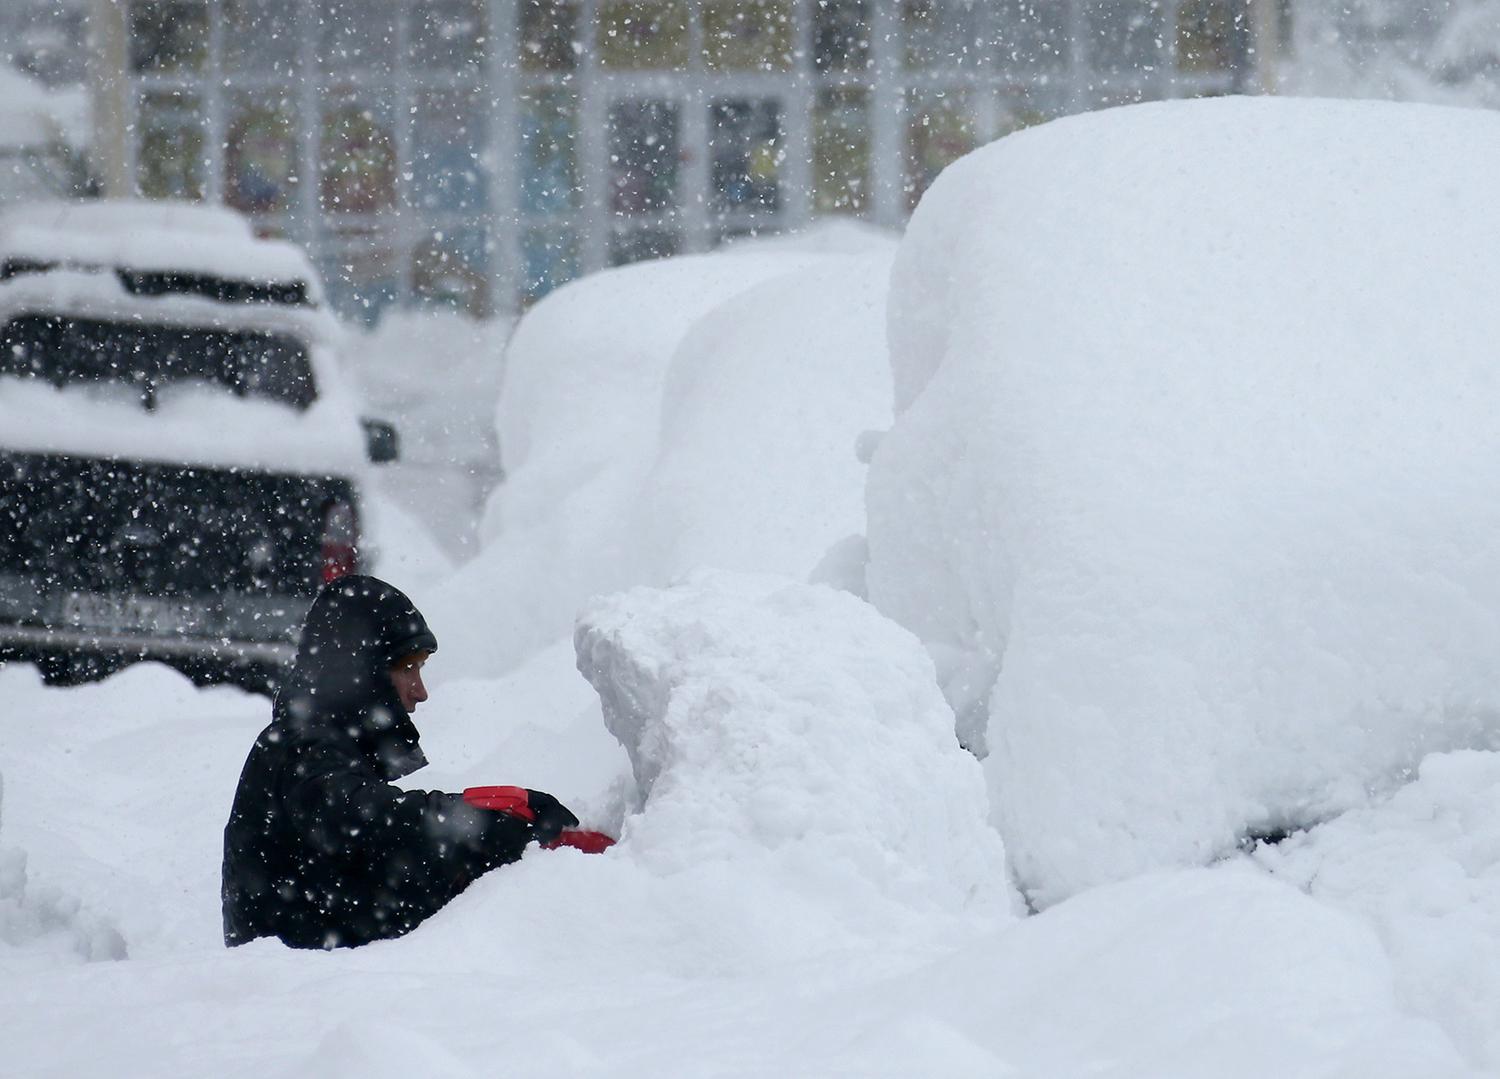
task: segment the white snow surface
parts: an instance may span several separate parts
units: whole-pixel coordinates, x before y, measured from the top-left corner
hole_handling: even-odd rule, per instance
[[[1304,894],[1292,872],[1264,873],[1252,861],[1148,876],[1096,889],[1019,921],[993,903],[956,903],[958,880],[934,880],[936,896],[903,895],[894,885],[945,860],[909,841],[953,828],[936,846],[971,866],[980,859],[953,848],[966,835],[993,853],[999,841],[977,831],[984,793],[973,771],[952,790],[923,781],[964,771],[938,736],[942,709],[929,684],[908,689],[919,728],[842,742],[833,761],[795,761],[796,731],[777,722],[765,747],[753,743],[754,687],[777,716],[826,705],[826,732],[846,732],[875,698],[806,682],[812,659],[799,660],[783,682],[754,662],[733,666],[722,702],[703,684],[695,702],[714,722],[687,730],[682,749],[744,748],[741,761],[674,752],[617,847],[602,856],[541,852],[487,876],[411,936],[343,953],[293,952],[267,940],[227,952],[218,941],[218,839],[242,756],[267,716],[265,701],[225,689],[200,691],[159,666],[135,667],[98,686],[47,691],[30,670],[0,669],[0,691],[13,704],[0,747],[0,1036],[6,1073],[37,1079],[158,1076],[482,1076],[496,1068],[578,1076],[740,1075],[1229,1077],[1457,1077],[1500,1072],[1492,1048],[1463,1056],[1463,1008],[1428,1020],[1414,1009],[1436,964],[1393,954],[1370,915],[1340,895]],[[600,704],[571,666],[572,650],[550,650],[502,680],[452,682],[418,711],[432,765],[406,782],[455,789],[469,782],[531,782],[557,792],[592,825],[606,825],[629,763],[599,752]],[[842,644],[883,641],[912,675],[924,664],[916,644],[850,599],[786,585],[730,604],[775,616],[781,631],[843,628]],[[1425,798],[1479,807],[1465,850],[1476,872],[1494,873],[1500,830],[1494,814],[1496,754],[1474,755],[1490,786],[1424,769]],[[637,658],[687,636],[714,583],[637,596],[655,631]],[[1442,956],[1459,957],[1488,919],[1478,894],[1447,896],[1455,921],[1410,920]],[[785,812],[851,793],[862,810],[878,796],[858,774],[872,768],[890,794],[871,822],[815,814],[798,828]],[[1417,813],[1374,805],[1386,828],[1366,834],[1371,848],[1395,836],[1418,852],[1431,829]],[[736,779],[703,820],[679,812],[687,796],[710,797],[710,777]],[[770,659],[777,646],[717,624],[718,640]],[[884,873],[851,872],[859,852],[883,848],[892,858]],[[1383,887],[1398,889],[1406,866],[1392,862]],[[824,789],[780,786],[823,774]],[[827,862],[799,862],[797,849],[829,855]],[[755,785],[748,769],[779,760]],[[681,671],[711,665],[690,654]],[[827,746],[810,728],[807,750]],[[1448,980],[1450,1000],[1468,987]]]
[[[478,601],[495,609],[497,620],[483,641],[464,642],[463,666],[495,674],[570,632],[574,615],[591,596],[640,584],[662,584],[701,565],[805,577],[832,543],[864,529],[863,471],[851,448],[861,430],[889,425],[891,413],[882,313],[892,242],[872,234],[837,232],[737,246],[726,252],[641,264],[585,277],[550,295],[522,318],[508,344],[498,420],[505,480],[490,499],[482,532],[488,544],[439,596],[437,610],[455,613]]]
[[[1155,868],[1202,863],[1230,850],[1247,831],[1315,821],[1363,803],[1369,790],[1396,783],[1431,749],[1495,746],[1500,731],[1500,427],[1500,376],[1491,360],[1500,314],[1489,293],[1500,222],[1486,194],[1460,178],[1500,167],[1500,118],[1491,113],[1373,103],[1228,98],[1150,105],[1060,120],[978,151],[943,174],[918,208],[893,270],[889,323],[898,420],[873,457],[868,486],[870,599],[929,644],[970,740],[986,740],[994,813],[1022,888],[1039,905]]]

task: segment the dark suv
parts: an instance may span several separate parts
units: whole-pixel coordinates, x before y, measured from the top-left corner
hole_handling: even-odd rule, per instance
[[[265,689],[291,654],[300,619],[320,585],[359,567],[360,490],[368,460],[394,457],[394,431],[359,417],[333,362],[339,335],[305,255],[290,244],[256,239],[242,219],[222,209],[153,203],[97,202],[42,207],[0,217],[0,658],[34,661],[54,684],[98,677],[137,659],[161,660],[200,680],[228,679]]]

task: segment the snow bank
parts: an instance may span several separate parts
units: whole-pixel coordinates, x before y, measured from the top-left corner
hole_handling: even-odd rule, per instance
[[[493,1073],[497,1059],[517,1073],[608,1078],[683,1075],[1035,1076],[1458,1077],[1462,1062],[1437,1026],[1406,1013],[1411,982],[1358,911],[1267,877],[1246,863],[1152,875],[1101,888],[1019,921],[975,899],[959,904],[958,874],[917,903],[892,891],[930,866],[975,856],[958,848],[966,835],[998,852],[983,830],[978,764],[956,753],[917,644],[849,598],[789,583],[760,590],[717,579],[643,595],[640,659],[680,647],[656,680],[705,722],[685,728],[619,845],[602,856],[540,851],[486,876],[409,937],[340,953],[293,952],[269,940],[226,951],[219,940],[218,845],[239,765],[269,712],[265,700],[228,689],[196,691],[174,672],[143,664],[96,686],[46,690],[31,669],[0,668],[4,844],[29,852],[27,895],[52,887],[116,926],[129,943],[129,961],[84,963],[67,929],[0,946],[0,1033],[5,1069],[28,1076],[132,1075],[295,1076]],[[534,782],[578,806],[627,760],[601,723],[598,697],[575,671],[571,647],[543,653],[502,681],[449,682],[417,713],[432,765],[412,778],[448,790],[473,782]],[[1477,778],[1469,795],[1445,800],[1471,823],[1475,846],[1465,849],[1441,825],[1430,838],[1480,868],[1491,815]],[[590,697],[594,731],[615,750],[611,766],[578,743]],[[1467,968],[1443,965],[1432,988],[1460,1000]],[[1484,949],[1495,941],[1477,910],[1456,921]],[[1376,816],[1347,815],[1349,849]],[[690,647],[690,621],[702,608],[704,649]],[[875,877],[865,853],[900,851]],[[711,701],[708,666],[735,696]],[[689,797],[715,815],[683,820]],[[785,806],[809,812],[805,826],[785,821]],[[790,720],[815,717],[800,736]]]
[[[477,321],[454,312],[399,310],[385,314],[375,329],[352,337],[343,353],[346,373],[362,400],[362,415],[393,422],[400,435],[400,459],[373,470],[373,479],[414,517],[451,560],[465,560],[477,552],[477,526],[485,500],[502,476],[495,416],[503,369],[503,347],[513,323],[508,318]]]
[[[550,295],[521,320],[509,344],[498,420],[506,479],[491,499],[483,531],[489,544],[440,597],[456,621],[479,602],[491,612],[482,641],[468,642],[461,666],[476,674],[498,674],[532,650],[567,635],[577,610],[590,596],[639,584],[659,584],[702,563],[806,576],[828,545],[863,528],[862,473],[849,448],[860,430],[889,423],[888,378],[880,329],[890,242],[870,253],[821,253],[793,244],[647,263],[589,276]]]
[[[1356,810],[1281,844],[1256,850],[1256,861],[1317,899],[1366,919],[1388,949],[1401,995],[1410,1006],[1447,1030],[1475,1067],[1500,1075],[1500,1035],[1494,1023],[1500,1012],[1500,753],[1468,751],[1429,757],[1422,763],[1418,779],[1381,804]]]
[[[1363,802],[1367,786],[1396,776],[1429,749],[1486,744],[1500,737],[1500,563],[1493,537],[1500,529],[1500,380],[1490,359],[1500,320],[1490,294],[1500,218],[1481,189],[1452,179],[1500,167],[1500,118],[1488,113],[1371,103],[1233,99],[1149,105],[1073,118],[1011,136],[948,169],[918,208],[893,270],[889,333],[899,419],[874,456],[868,487],[871,600],[928,642],[961,717],[986,741],[995,812],[1023,886],[1040,904],[1153,867],[1200,862],[1227,851],[1245,831],[1308,821]]]
[[[953,955],[888,983],[864,987],[868,1005],[858,1012],[849,1056],[802,1062],[808,1074],[906,1074],[1064,1076],[1256,1079],[1277,1076],[1455,1079],[1473,1074],[1436,1026],[1404,1013],[1380,941],[1368,928],[1286,887],[1238,867],[1151,874],[1077,896],[1004,931],[972,940]]]
[[[979,892],[1004,902],[1003,850],[989,823],[980,767],[952,739],[952,718],[918,642],[861,601],[831,589],[772,578],[706,572],[668,590],[639,589],[597,601],[581,616],[575,637],[579,668],[600,693],[605,723],[629,754],[644,811],[627,822],[625,840],[632,853],[660,872],[728,859],[740,873],[770,853],[789,878],[832,879],[849,873],[908,903],[959,909]]]
[[[0,826],[0,942],[8,951],[6,966],[13,969],[23,965],[16,962],[18,955],[26,958],[25,966],[46,969],[60,960],[100,960],[125,958],[125,942],[110,921],[84,911],[79,900],[54,887],[29,887],[26,852],[3,845],[6,836]],[[3,827],[4,783],[0,774],[0,823]]]
[[[270,719],[266,699],[227,687],[199,690],[174,670],[151,663],[134,665],[103,682],[62,691],[44,689],[34,668],[14,665],[0,667],[0,695],[23,704],[6,727],[0,753],[6,783],[3,845],[24,853],[23,875],[11,878],[34,947],[95,958],[147,958],[223,947],[218,892],[222,831],[240,768],[257,731]]]

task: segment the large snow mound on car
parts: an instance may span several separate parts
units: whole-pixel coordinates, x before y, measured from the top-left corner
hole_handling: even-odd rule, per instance
[[[605,722],[630,755],[642,812],[627,819],[625,841],[636,856],[667,872],[716,861],[769,862],[768,874],[819,884],[819,895],[847,893],[844,877],[914,907],[959,910],[981,893],[1007,910],[1003,846],[987,819],[987,801],[980,767],[952,738],[952,714],[937,688],[929,660],[913,636],[849,594],[781,578],[706,572],[666,590],[641,588],[596,601],[581,617],[575,637],[579,668],[600,693]],[[847,899],[839,904],[855,920],[861,904]]]
[[[888,322],[899,419],[874,458],[868,488],[871,599],[927,642],[972,741],[986,744],[994,808],[1021,883],[1040,904],[1157,866],[1201,862],[1229,849],[1247,831],[1313,820],[1351,806],[1432,749],[1490,744],[1500,732],[1500,428],[1500,378],[1493,358],[1500,318],[1490,287],[1500,263],[1500,213],[1476,178],[1500,168],[1500,118],[1491,113],[1375,103],[1233,99],[1150,105],[1072,118],[1006,138],[948,169],[917,209],[893,272]]]
[[[479,600],[494,613],[482,638],[456,642],[446,662],[477,674],[496,674],[571,631],[574,616],[590,596],[642,584],[660,584],[701,565],[806,577],[831,544],[864,528],[863,468],[851,448],[859,431],[891,422],[890,385],[884,346],[884,299],[894,244],[888,237],[822,232],[727,251],[625,267],[586,277],[549,295],[521,320],[508,346],[498,422],[505,479],[488,502],[483,530],[486,547],[438,599],[456,621]]]

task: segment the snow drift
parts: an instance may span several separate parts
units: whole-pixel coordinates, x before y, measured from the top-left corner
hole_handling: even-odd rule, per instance
[[[629,819],[625,839],[630,852],[666,872],[725,858],[747,864],[770,852],[791,879],[828,880],[849,874],[908,905],[960,909],[981,890],[1005,909],[1004,855],[998,836],[987,823],[987,802],[979,766],[952,738],[952,716],[936,687],[929,661],[916,640],[860,600],[828,588],[776,578],[707,572],[670,589],[638,589],[596,601],[580,619],[575,639],[580,670],[600,693],[606,725],[628,752],[644,811]],[[842,904],[850,918],[858,918],[858,901]]]
[[[536,649],[568,635],[576,612],[590,596],[641,584],[661,584],[701,564],[805,576],[832,542],[863,529],[863,469],[849,449],[860,430],[890,423],[889,384],[882,335],[884,291],[893,244],[883,237],[840,235],[835,244],[816,234],[804,245],[785,239],[719,253],[626,267],[581,279],[548,296],[522,319],[509,343],[498,421],[506,479],[490,500],[482,532],[488,546],[440,595],[438,607],[455,615],[480,600],[497,614],[483,642],[459,642],[449,657],[474,674],[499,674]]]
[[[1500,1013],[1500,753],[1465,751],[1431,756],[1421,764],[1418,778],[1387,801],[1361,808],[1281,844],[1257,850],[1256,860],[1275,874],[1336,909],[1362,916],[1385,942],[1405,1003],[1441,1025],[1476,1064],[1500,1072],[1500,1036],[1493,1018]]]
[[[1149,105],[1072,118],[1005,139],[948,169],[918,208],[893,270],[889,328],[898,420],[874,456],[868,488],[871,599],[927,642],[972,742],[986,742],[994,810],[1022,885],[1039,904],[1154,867],[1201,862],[1229,850],[1245,832],[1309,822],[1351,806],[1434,748],[1492,744],[1500,733],[1500,547],[1500,378],[1492,358],[1500,314],[1491,297],[1500,219],[1477,177],[1500,167],[1500,117],[1487,113],[1370,103],[1229,99]]]

